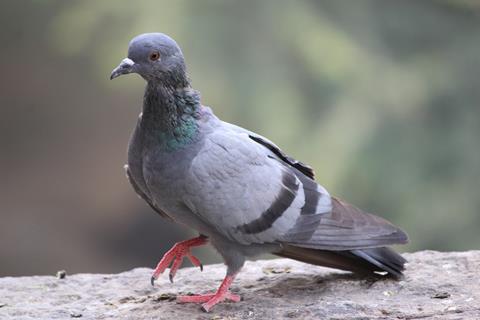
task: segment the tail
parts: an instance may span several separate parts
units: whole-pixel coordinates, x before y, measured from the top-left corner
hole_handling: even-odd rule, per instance
[[[404,265],[407,261],[400,255],[388,247],[371,248],[340,251],[334,251],[305,248],[285,244],[280,252],[275,253],[276,255],[316,265],[344,270],[362,274],[371,274],[381,272],[386,272],[393,277],[400,280],[403,276]]]

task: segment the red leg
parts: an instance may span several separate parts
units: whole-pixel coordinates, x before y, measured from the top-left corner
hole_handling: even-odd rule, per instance
[[[227,275],[224,279],[222,283],[219,288],[215,294],[196,295],[188,296],[177,296],[177,301],[181,303],[203,303],[202,308],[205,312],[209,312],[216,304],[225,300],[230,300],[234,302],[239,302],[242,298],[238,295],[232,294],[229,290],[229,288],[234,279],[236,274],[231,275]]]
[[[176,243],[170,250],[166,252],[158,264],[151,278],[151,282],[153,286],[155,280],[162,274],[169,265],[172,264],[169,275],[170,281],[173,282],[173,279],[177,271],[181,265],[184,257],[186,256],[191,261],[194,266],[199,266],[202,271],[203,267],[198,258],[192,255],[190,251],[190,248],[203,245],[208,242],[208,237],[202,236]]]

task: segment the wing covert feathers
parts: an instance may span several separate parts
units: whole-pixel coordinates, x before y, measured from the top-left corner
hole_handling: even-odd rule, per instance
[[[281,150],[281,149],[271,142],[260,136],[251,134],[250,133],[249,137],[256,142],[264,146],[271,151],[282,160],[288,164],[295,168],[304,174],[309,178],[314,179],[314,170],[309,166],[289,156]]]

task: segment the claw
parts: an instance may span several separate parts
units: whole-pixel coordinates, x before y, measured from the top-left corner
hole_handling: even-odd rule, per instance
[[[203,272],[203,264],[200,264],[200,271]]]
[[[154,276],[152,276],[150,280],[152,286],[154,286],[155,280],[156,280]]]
[[[172,284],[173,282],[174,275],[171,273],[169,273],[169,279]]]

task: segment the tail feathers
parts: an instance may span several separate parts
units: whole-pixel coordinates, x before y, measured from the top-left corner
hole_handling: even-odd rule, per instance
[[[371,274],[377,272],[385,272],[398,279],[403,277],[402,273],[406,260],[392,249],[385,247],[353,250],[349,251],[333,251],[305,248],[289,245],[284,245],[282,251],[275,253],[276,255],[316,265],[344,270],[362,274]]]
[[[352,254],[365,260],[376,266],[382,270],[387,272],[393,276],[397,278],[401,278],[403,276],[402,272],[404,269],[404,265],[406,261],[403,257],[391,249],[386,247],[382,247],[380,248],[374,248],[358,250],[352,250],[351,252]]]

